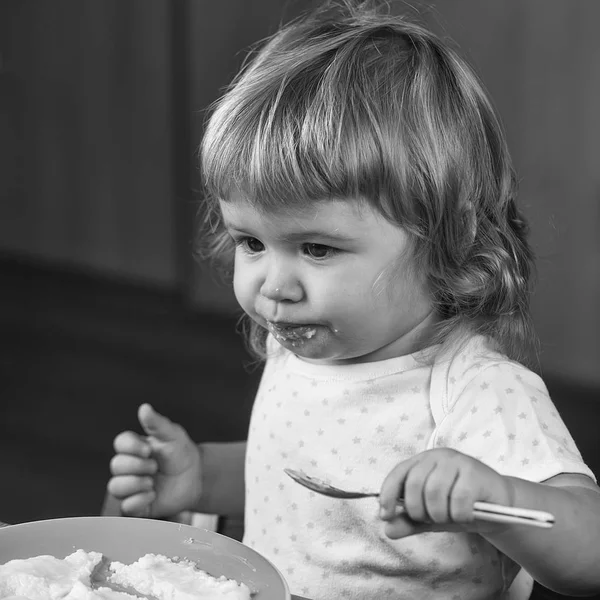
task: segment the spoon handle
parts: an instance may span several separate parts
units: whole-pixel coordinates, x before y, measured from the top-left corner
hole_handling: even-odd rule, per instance
[[[543,528],[551,528],[554,523],[554,516],[548,512],[529,509],[510,507],[491,503],[481,502],[474,502],[474,508],[473,515],[476,520],[480,521],[528,525]],[[403,499],[399,499],[396,510],[397,515],[403,514],[405,510]]]

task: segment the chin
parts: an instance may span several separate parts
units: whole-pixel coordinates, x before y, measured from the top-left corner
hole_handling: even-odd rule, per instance
[[[317,344],[305,344],[293,346],[283,343],[284,347],[301,359],[318,364],[332,365],[357,362],[361,362],[361,356],[355,356],[348,352],[340,352],[339,349],[335,350],[330,347],[324,346]]]
[[[318,352],[313,350],[294,348],[288,348],[301,359],[305,359],[311,362],[334,365],[356,364],[381,361],[401,355],[399,354],[388,355],[386,354],[380,354],[379,350],[358,350],[334,351],[323,349]]]
[[[314,360],[323,359],[327,359],[327,353],[322,344],[316,343],[316,340],[292,340],[278,339],[276,338],[280,345],[289,351],[301,358],[306,358]]]

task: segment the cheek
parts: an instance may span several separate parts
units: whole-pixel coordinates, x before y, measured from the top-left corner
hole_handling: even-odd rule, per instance
[[[388,304],[395,309],[400,308],[408,318],[412,317],[420,319],[431,311],[433,303],[426,284],[423,277],[419,274],[410,271],[406,271],[400,275],[392,278],[382,296]]]
[[[307,286],[308,296],[312,298],[314,304],[317,300],[321,304],[326,305],[331,309],[341,310],[343,313],[354,312],[361,306],[372,307],[374,295],[372,291],[373,280],[361,276],[364,271],[362,265],[351,265],[353,266],[328,272],[321,277],[313,278]]]
[[[396,296],[398,281],[391,271],[390,266],[380,272],[378,276],[371,283],[368,288],[368,292],[373,299],[378,303],[391,300]]]
[[[346,308],[357,303],[357,298],[361,297],[362,293],[356,283],[355,272],[329,272],[324,276],[317,278],[313,278],[309,281],[305,281],[306,296],[310,299],[310,303],[316,308],[336,312],[341,311],[346,313]]]
[[[249,306],[251,306],[254,295],[253,290],[253,281],[250,270],[241,265],[239,260],[236,259],[233,280],[233,288],[235,296],[239,304],[245,309]]]
[[[400,277],[395,273],[394,265],[388,265],[377,273],[368,278],[361,279],[354,276],[354,289],[353,294],[357,299],[361,301],[371,310],[376,307],[383,308],[387,307],[391,303],[396,303],[402,291],[403,283]]]

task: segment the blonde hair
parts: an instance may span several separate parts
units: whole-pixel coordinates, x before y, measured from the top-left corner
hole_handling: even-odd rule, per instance
[[[265,210],[330,198],[362,198],[410,234],[418,267],[427,271],[430,294],[441,319],[437,340],[442,341],[473,332],[484,334],[510,357],[523,360],[526,346],[533,337],[529,314],[529,288],[534,259],[526,238],[527,225],[515,202],[516,180],[501,124],[479,80],[467,63],[451,48],[422,26],[382,10],[378,2],[331,1],[281,27],[249,54],[243,68],[212,108],[200,149],[210,254],[231,261],[233,246],[221,223],[218,200],[226,201],[233,188],[242,191],[248,201]],[[248,331],[251,348],[264,357],[265,330],[252,321]]]

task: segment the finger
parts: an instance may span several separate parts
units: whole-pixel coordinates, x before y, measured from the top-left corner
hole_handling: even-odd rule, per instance
[[[409,471],[416,462],[416,458],[413,457],[396,465],[386,477],[381,487],[379,496],[380,512],[381,519],[390,519],[396,517],[395,513],[399,498],[403,497],[404,491],[404,484],[406,476]]]
[[[144,459],[128,454],[117,454],[111,459],[110,466],[110,471],[113,476],[126,475],[152,475],[156,473],[158,468],[157,462],[152,459]]]
[[[130,475],[112,477],[108,483],[107,488],[111,495],[112,495],[119,499],[123,499],[127,497],[135,495],[142,492],[146,492],[152,490],[154,486],[153,478],[149,477],[142,477]]]
[[[414,521],[404,512],[397,510],[396,515],[393,519],[384,523],[384,534],[391,539],[398,539],[428,531],[430,531],[430,525],[425,523],[418,523]]]
[[[129,516],[144,517],[150,517],[152,512],[152,505],[157,495],[152,491],[148,492],[140,493],[129,497],[123,500],[121,504],[121,509],[122,513]]]
[[[166,417],[155,411],[150,404],[141,404],[138,410],[138,418],[141,425],[148,436],[151,436],[161,441],[175,441],[181,437],[181,427],[171,421]]]
[[[449,510],[449,514],[452,521],[458,523],[472,523],[474,520],[473,510],[474,500],[472,488],[469,484],[468,478],[463,476],[458,472],[450,494]]]
[[[416,522],[426,522],[430,519],[426,509],[424,495],[425,483],[430,473],[436,467],[437,463],[427,460],[425,460],[414,465],[409,471],[406,476],[404,484],[404,505],[407,515]]]
[[[447,464],[442,468],[438,465],[429,472],[424,485],[423,494],[424,507],[428,519],[435,524],[448,523],[450,519],[449,504],[452,487],[457,476],[456,470],[451,468]]]
[[[149,457],[151,453],[151,448],[146,438],[132,431],[124,431],[115,437],[113,444],[114,449],[117,454],[128,454],[143,457]]]

